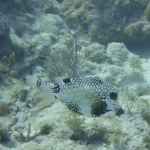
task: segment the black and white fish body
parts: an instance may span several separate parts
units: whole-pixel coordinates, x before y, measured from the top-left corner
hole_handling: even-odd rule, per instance
[[[116,112],[114,113],[119,114],[123,112],[117,100],[118,95],[116,89],[108,83],[104,81],[97,77],[79,77],[75,78],[69,78],[63,79],[63,83],[52,83],[39,79],[37,82],[37,86],[46,86],[52,89],[53,93],[54,93],[56,98],[57,98],[71,110],[77,113],[87,116],[99,116],[108,112],[111,111]]]

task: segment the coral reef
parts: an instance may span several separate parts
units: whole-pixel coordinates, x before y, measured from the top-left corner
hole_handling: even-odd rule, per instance
[[[92,44],[87,47],[83,47],[83,48],[80,55],[83,57],[83,60],[87,60],[85,59],[92,61],[90,62],[94,62],[98,63],[98,64],[103,62],[106,61],[107,58],[105,54],[105,48],[104,46],[97,43],[94,43]]]
[[[10,30],[8,25],[7,18],[1,14],[0,15],[0,40],[5,37],[9,36]]]
[[[150,5],[148,5],[145,11],[145,15],[147,20],[150,21]]]
[[[130,150],[150,150],[150,93],[149,89],[150,81],[150,59],[144,57],[144,53],[149,57],[150,20],[150,0],[90,0],[86,1],[82,0],[46,0],[42,1],[38,0],[22,0],[4,1],[0,0],[0,100],[0,149],[5,150],[36,150],[34,149],[42,150],[78,150]],[[91,113],[95,114],[100,117],[88,117],[74,113],[61,104],[61,101],[52,94],[51,89],[43,87],[37,88],[36,85],[37,78],[46,79],[58,83],[67,77],[75,77],[79,76],[97,76],[115,86],[118,92],[118,102],[122,109],[119,113],[125,112],[121,115],[110,112],[101,115],[105,110],[105,103],[97,101],[91,105],[92,109]],[[74,96],[78,96],[77,92]]]
[[[7,109],[7,104],[4,102],[0,102],[0,116],[2,116],[6,115],[8,110]]]
[[[134,70],[139,70],[141,73],[143,70],[142,63],[140,59],[137,57],[132,57],[130,60],[130,66],[133,70],[134,73],[136,71]]]
[[[2,143],[8,141],[9,139],[8,131],[4,129],[0,128],[0,142]]]
[[[73,133],[70,138],[71,140],[78,141],[79,140],[84,141],[86,137],[85,129],[84,124],[84,118],[81,118],[77,116],[74,114],[72,114],[72,115],[68,117],[66,122],[70,129],[71,131],[72,129]]]
[[[106,52],[107,52],[107,56],[110,57],[112,63],[116,64],[117,65],[123,65],[123,63],[127,61],[128,57],[128,51],[126,47],[123,43],[117,43],[113,42],[113,43],[108,44]]]
[[[75,28],[79,25],[81,27],[82,31],[87,31],[89,35],[93,41],[99,42],[102,44],[107,44],[110,42],[118,41],[119,42],[123,42],[127,44],[128,46],[135,45],[135,40],[141,41],[140,43],[144,42],[146,40],[145,36],[149,36],[150,35],[145,32],[142,33],[142,36],[137,37],[140,39],[133,38],[136,36],[129,34],[132,36],[128,37],[127,35],[125,31],[126,31],[126,27],[133,23],[137,23],[140,21],[145,22],[141,19],[143,15],[144,17],[144,10],[146,15],[148,19],[148,7],[149,1],[147,0],[138,1],[140,0],[127,1],[119,0],[108,1],[110,0],[104,1],[103,0],[97,1],[89,1],[85,3],[84,2],[83,0],[78,1],[70,0],[72,1],[65,0],[61,5],[64,19],[69,26]],[[136,10],[136,14],[135,12],[134,10]],[[145,42],[145,43],[149,42],[147,41]],[[139,32],[134,31],[137,33]]]

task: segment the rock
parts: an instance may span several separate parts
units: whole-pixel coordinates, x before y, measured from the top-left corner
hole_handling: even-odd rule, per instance
[[[24,39],[20,38],[18,38],[20,37],[16,35],[14,30],[12,29],[11,28],[10,37],[11,41],[14,46],[15,44],[15,46],[20,48],[23,49],[28,49],[29,47],[29,46]],[[20,49],[19,48],[19,50],[20,50]]]
[[[5,142],[9,140],[8,131],[4,129],[0,128],[0,143],[3,142]]]
[[[64,33],[64,30],[66,27],[64,23],[60,17],[56,15],[51,14],[47,14],[43,16],[37,20],[36,21],[34,25],[32,26],[32,30],[36,32],[38,32],[42,31],[46,33],[52,33],[58,35],[59,33],[59,35]]]
[[[83,55],[84,59],[90,60],[92,62],[101,63],[105,61],[106,60],[106,56],[105,51],[106,53],[105,48],[106,47],[97,43],[93,43],[87,46],[82,48],[81,55]]]
[[[126,47],[123,43],[119,43],[113,42],[109,44],[108,45],[106,51],[107,56],[111,59],[112,63],[116,65],[122,65],[127,61],[128,57],[128,53],[129,53],[127,48]]]
[[[0,104],[0,116],[3,116],[7,114],[7,103],[1,101]]]

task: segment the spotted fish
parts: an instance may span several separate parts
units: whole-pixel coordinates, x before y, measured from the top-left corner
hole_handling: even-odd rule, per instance
[[[119,105],[117,99],[117,94],[116,89],[106,82],[97,77],[79,77],[75,78],[69,78],[63,79],[63,83],[52,83],[39,79],[37,82],[37,86],[47,86],[52,89],[53,93],[55,93],[55,97],[61,100],[62,103],[66,105],[69,109],[77,113],[87,116],[99,116],[106,113],[106,112],[113,111],[117,114],[121,114],[123,111]]]

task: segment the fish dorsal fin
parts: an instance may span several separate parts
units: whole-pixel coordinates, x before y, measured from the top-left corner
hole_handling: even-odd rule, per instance
[[[64,81],[63,82],[66,84],[71,83],[71,79],[70,78],[66,78],[62,80]]]

